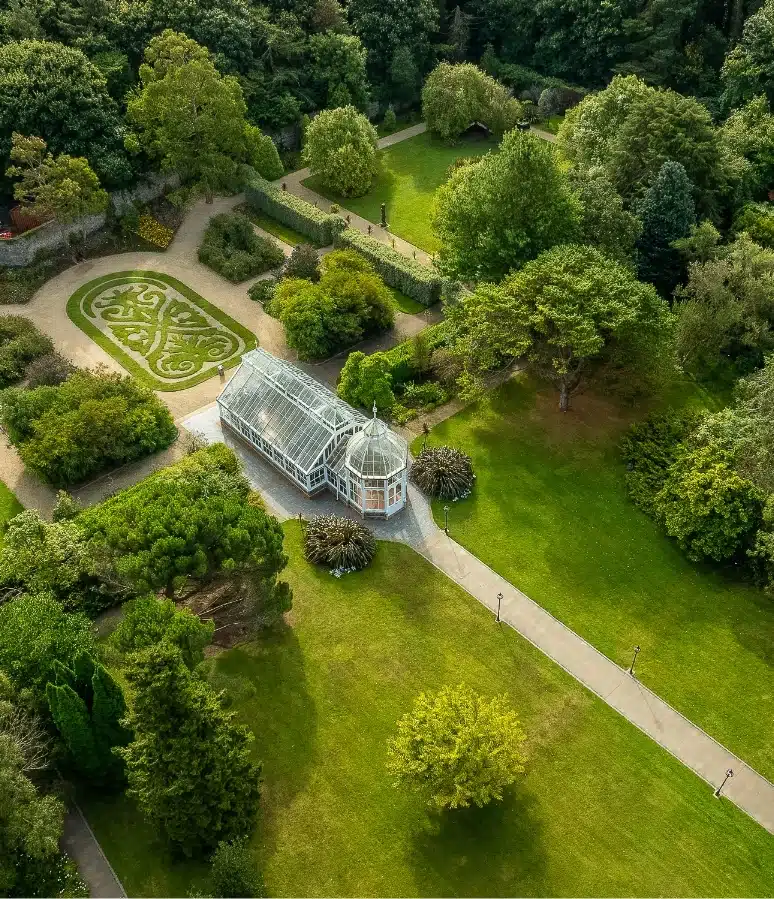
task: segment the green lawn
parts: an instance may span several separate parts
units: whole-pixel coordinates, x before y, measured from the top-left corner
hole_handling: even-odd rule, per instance
[[[285,243],[293,247],[302,243],[313,244],[310,238],[290,227],[285,225],[261,211],[253,209],[249,204],[245,203],[237,207],[235,211],[242,213],[256,225]]]
[[[409,314],[419,314],[423,312],[428,308],[422,304],[405,295],[397,289],[388,287],[394,301],[396,308],[400,311]]]
[[[628,500],[616,444],[625,421],[616,407],[586,395],[577,398],[575,409],[562,418],[551,390],[537,394],[527,382],[513,380],[482,403],[464,411],[433,429],[431,442],[454,445],[471,454],[478,481],[471,499],[453,505],[449,517],[452,536],[620,665],[629,665],[634,645],[641,645],[636,671],[643,682],[769,778],[774,777],[774,604],[771,597],[710,569],[691,564],[672,541]],[[436,521],[444,519],[441,502],[435,506]]]
[[[5,524],[8,520],[23,511],[23,507],[9,488],[0,481],[0,543],[2,543],[2,536]]]
[[[339,580],[303,561],[297,524],[286,527],[294,607],[286,630],[223,654],[208,663],[212,684],[224,690],[256,735],[256,754],[265,762],[262,813],[254,845],[271,896],[668,895],[762,896],[769,893],[774,875],[774,839],[729,803],[715,800],[706,785],[507,627],[495,625],[489,613],[406,546],[382,543],[371,569]],[[506,692],[520,712],[528,737],[529,764],[522,784],[500,804],[438,817],[427,813],[414,795],[394,788],[384,768],[386,742],[419,690],[462,681],[490,695]],[[205,888],[202,866],[171,861],[126,801],[88,800],[88,820],[130,895],[188,895]]]
[[[496,142],[479,137],[464,138],[456,144],[449,145],[425,133],[394,145],[380,152],[380,170],[369,193],[361,198],[344,198],[323,187],[316,175],[303,181],[311,189],[343,207],[376,223],[380,222],[380,205],[386,202],[387,218],[391,232],[430,253],[436,252],[441,245],[432,231],[430,221],[433,197],[437,188],[447,180],[449,167],[460,157],[482,155],[496,147]]]

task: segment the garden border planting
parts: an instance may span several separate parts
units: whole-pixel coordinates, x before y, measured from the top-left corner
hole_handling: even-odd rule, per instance
[[[320,247],[330,245],[333,241],[335,232],[343,227],[343,220],[340,216],[324,212],[306,201],[280,188],[255,174],[245,186],[245,196],[248,204],[307,237]]]
[[[377,240],[353,228],[346,228],[337,232],[334,237],[334,247],[357,250],[369,260],[386,284],[425,306],[430,306],[439,301],[444,279],[433,269],[408,257]]]
[[[225,369],[232,368],[240,362],[243,353],[258,345],[255,335],[220,309],[210,303],[182,282],[167,274],[148,271],[126,271],[100,277],[81,286],[69,299],[67,305],[67,316],[85,333],[133,376],[155,390],[166,391],[176,391],[194,386],[217,374],[219,363]],[[184,379],[167,380],[147,369],[94,323],[83,311],[82,304],[95,290],[111,285],[131,284],[138,281],[152,282],[172,288],[183,296],[197,309],[216,321],[242,345],[238,352],[204,370]]]

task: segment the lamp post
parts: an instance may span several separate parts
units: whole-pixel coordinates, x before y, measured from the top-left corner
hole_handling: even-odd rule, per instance
[[[640,646],[638,644],[634,649],[634,655],[632,661],[628,670],[628,673],[633,676],[634,667],[636,662],[637,656],[640,650]]]
[[[715,798],[720,798],[723,789],[726,783],[733,775],[733,769],[729,768],[726,772],[723,782],[716,789],[713,794]]]
[[[448,529],[448,520],[449,506],[445,504],[444,508],[445,518],[445,524],[444,529],[447,536],[449,532]]]
[[[496,622],[500,623],[500,614],[501,604],[504,597],[501,591],[497,596],[498,603],[497,608]]]
[[[427,444],[427,440],[430,432],[430,429],[427,422],[423,422],[422,428],[423,432],[423,440],[422,451],[424,452],[426,448]]]
[[[387,228],[386,211],[386,204],[382,202],[380,210],[381,216],[380,224],[382,228]]]

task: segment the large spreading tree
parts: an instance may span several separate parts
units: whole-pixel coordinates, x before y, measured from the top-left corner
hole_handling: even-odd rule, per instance
[[[489,154],[476,163],[459,168],[436,193],[433,226],[442,243],[439,264],[446,273],[459,278],[496,280],[519,268],[545,250],[557,244],[570,242],[577,237],[581,214],[581,205],[560,165],[550,144],[530,134],[511,130],[506,134],[498,151]]]

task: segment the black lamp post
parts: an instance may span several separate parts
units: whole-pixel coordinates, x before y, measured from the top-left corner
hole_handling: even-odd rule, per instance
[[[500,614],[501,604],[504,597],[502,592],[499,592],[497,598],[498,602],[497,609],[496,621],[499,623],[501,619]]]
[[[387,227],[386,212],[386,204],[382,202],[380,210],[381,214],[381,218],[380,223],[381,227],[385,228]]]
[[[733,769],[729,768],[726,772],[723,782],[718,786],[714,793],[715,798],[720,798],[723,789],[726,783],[733,775]]]
[[[426,449],[427,441],[430,431],[430,429],[427,423],[428,422],[424,422],[422,427],[423,429],[423,443],[422,448],[423,452]]]
[[[445,524],[444,529],[446,534],[448,535],[448,520],[449,506],[445,504],[444,508],[445,518]]]
[[[638,654],[640,650],[640,646],[638,644],[634,649],[634,655],[630,666],[628,670],[628,673],[633,676],[634,667]]]

